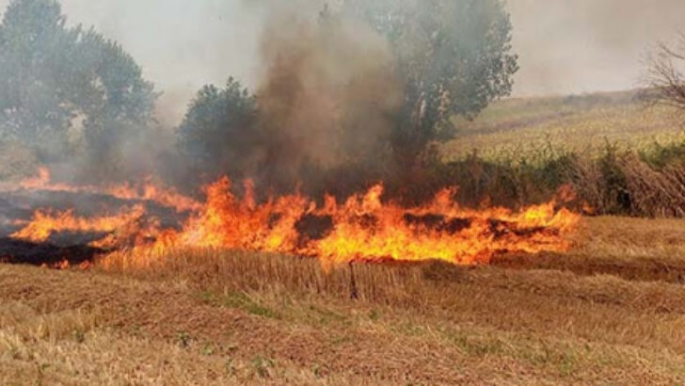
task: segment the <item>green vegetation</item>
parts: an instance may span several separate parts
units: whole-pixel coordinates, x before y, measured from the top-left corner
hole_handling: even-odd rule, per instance
[[[394,67],[401,85],[402,99],[401,107],[394,117],[391,140],[395,156],[403,167],[410,167],[431,141],[448,139],[454,136],[456,127],[451,122],[451,116],[471,117],[476,115],[494,101],[511,93],[513,84],[513,76],[518,70],[518,58],[511,47],[512,25],[504,3],[499,0],[434,0],[382,1],[346,0],[344,4],[346,10],[364,20],[388,40],[395,58]]]
[[[198,93],[178,133],[180,150],[197,173],[214,177],[225,173],[236,181],[248,176],[270,183],[268,188],[293,187],[298,182],[323,181],[330,172],[345,174],[344,180],[358,187],[367,181],[401,178],[406,170],[415,166],[432,141],[443,141],[453,137],[456,132],[451,116],[473,117],[493,101],[510,94],[518,64],[510,43],[512,26],[503,2],[496,0],[379,1],[375,2],[347,0],[336,11],[326,6],[317,23],[304,24],[293,31],[290,25],[278,26],[282,29],[270,36],[265,61],[268,72],[257,89],[249,92],[231,78],[224,90],[208,85]],[[360,57],[353,64],[344,55]],[[338,188],[329,183],[325,189]]]
[[[186,115],[177,132],[178,144],[182,154],[190,163],[191,167],[206,173],[212,172],[211,178],[218,178],[226,174],[236,178],[243,178],[245,172],[254,161],[254,151],[264,139],[267,134],[256,127],[257,112],[256,99],[233,78],[228,80],[225,90],[212,86],[205,86],[192,102]]]
[[[0,24],[0,133],[3,142],[11,141],[33,149],[41,162],[73,160],[80,153],[92,160],[98,160],[98,175],[102,175],[106,167],[113,167],[119,162],[117,150],[128,141],[134,141],[142,130],[150,126],[156,95],[153,85],[142,78],[142,70],[120,45],[105,38],[92,29],[86,31],[82,26],[68,27],[59,3],[54,0],[12,0],[9,5]]]

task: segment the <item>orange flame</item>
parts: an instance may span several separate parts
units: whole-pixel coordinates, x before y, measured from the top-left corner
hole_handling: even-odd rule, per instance
[[[447,189],[439,193],[431,203],[421,207],[405,209],[395,203],[382,203],[383,185],[374,186],[364,195],[351,196],[341,207],[332,197],[326,197],[325,203],[320,209],[311,201],[299,195],[292,195],[270,200],[262,205],[255,205],[252,190],[247,186],[248,193],[242,201],[230,193],[230,181],[225,178],[207,188],[207,202],[202,211],[188,222],[181,232],[165,236],[165,246],[214,247],[295,254],[318,257],[326,264],[346,263],[353,261],[380,261],[384,260],[405,261],[441,260],[456,264],[471,264],[488,261],[497,252],[520,252],[563,251],[570,247],[564,236],[573,229],[579,217],[564,209],[557,211],[554,203],[532,207],[517,213],[500,207],[481,211],[462,209],[451,200],[454,190]],[[305,215],[330,224],[321,226],[319,237],[304,234],[298,227]]]
[[[171,247],[206,247],[281,253],[317,257],[325,266],[356,261],[413,261],[438,260],[464,265],[488,262],[496,253],[509,252],[535,253],[545,251],[566,251],[570,245],[566,237],[575,227],[579,216],[565,209],[556,210],[553,202],[516,212],[503,208],[476,210],[462,208],[452,200],[455,189],[444,189],[431,202],[419,207],[405,208],[395,203],[382,201],[384,189],[382,185],[373,186],[366,194],[353,196],[340,204],[332,197],[326,197],[322,206],[299,194],[271,198],[261,205],[256,202],[254,188],[251,182],[246,182],[244,198],[240,199],[231,193],[231,180],[224,178],[205,188],[206,203],[193,206],[193,214],[180,230],[162,229],[156,220],[142,220],[146,210],[142,204],[115,216],[92,219],[77,218],[69,211],[54,215],[40,211],[36,212],[33,221],[12,237],[43,242],[55,231],[104,231],[112,234],[91,245],[105,247],[128,245],[143,247],[162,252]],[[163,201],[164,194],[156,191],[149,195]]]
[[[113,185],[108,187],[86,186],[73,186],[62,183],[53,183],[49,169],[45,167],[40,167],[37,172],[37,176],[21,181],[18,185],[19,190],[35,191],[35,190],[55,192],[83,193],[98,194],[106,195],[123,200],[151,201],[165,207],[174,208],[177,212],[196,211],[202,207],[201,203],[189,197],[184,196],[173,189],[164,188],[152,182],[152,178],[147,178],[145,182],[139,186],[132,186],[128,184]]]
[[[145,215],[145,209],[143,205],[138,205],[129,210],[125,210],[118,214],[113,216],[103,217],[88,219],[75,216],[71,210],[62,212],[55,213],[39,210],[34,213],[34,217],[30,223],[20,230],[11,235],[12,238],[39,243],[47,241],[53,233],[62,232],[78,232],[82,233],[95,232],[113,232],[118,230],[127,225],[137,221]]]

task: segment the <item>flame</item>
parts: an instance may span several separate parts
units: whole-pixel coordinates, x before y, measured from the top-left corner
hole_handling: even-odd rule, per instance
[[[153,182],[153,178],[149,177],[143,183],[138,186],[132,186],[126,183],[122,184],[103,187],[95,186],[74,186],[62,183],[56,183],[52,182],[51,174],[48,168],[44,167],[39,167],[36,176],[27,179],[20,182],[14,190],[35,191],[65,192],[72,193],[83,193],[107,195],[118,199],[125,200],[150,201],[165,207],[174,208],[177,212],[196,211],[202,207],[201,203],[189,197],[184,196],[173,189],[161,187],[159,184]]]
[[[139,221],[145,214],[145,207],[142,205],[138,205],[130,209],[125,210],[116,215],[89,219],[75,216],[72,210],[61,212],[52,213],[48,211],[39,210],[35,212],[32,221],[22,229],[12,234],[10,237],[21,240],[37,243],[41,243],[47,241],[52,234],[59,232],[89,233],[94,232],[112,232],[117,231],[132,223]]]
[[[256,205],[254,197],[254,189],[250,181],[246,183],[246,195],[241,201],[230,192],[231,182],[227,177],[206,188],[207,203],[198,215],[192,218],[181,233],[167,237],[167,244],[170,238],[172,243],[196,247],[217,247],[221,248],[255,250],[270,252],[286,252],[294,250],[297,235],[295,224],[307,209],[308,200],[300,196],[286,196],[275,200],[271,199],[263,205]]]
[[[232,182],[226,177],[205,188],[206,200],[205,204],[189,203],[193,215],[177,230],[161,228],[158,220],[146,215],[144,205],[138,205],[113,216],[90,219],[76,217],[71,211],[56,213],[37,211],[32,221],[11,237],[39,242],[47,240],[55,231],[108,232],[108,236],[91,244],[102,248],[132,247],[138,250],[157,251],[161,257],[169,248],[217,248],[280,253],[316,257],[325,267],[348,262],[414,261],[437,260],[464,265],[485,263],[498,253],[511,252],[536,253],[546,251],[562,252],[571,247],[566,236],[575,229],[579,216],[565,209],[557,209],[556,201],[519,211],[497,208],[478,210],[462,208],[452,200],[456,189],[446,189],[438,193],[430,203],[408,209],[396,203],[383,201],[384,185],[375,185],[364,194],[354,195],[342,203],[327,195],[321,205],[300,194],[273,197],[262,203],[257,203],[253,183],[245,182],[245,194],[241,199],[231,192]],[[155,202],[175,202],[178,197],[165,191],[151,189],[143,192],[142,197],[155,197]],[[128,197],[130,190],[110,191],[117,197]],[[45,187],[44,183],[34,181],[32,186]]]
[[[117,185],[111,187],[100,191],[101,193],[108,194],[116,198],[124,200],[134,200],[151,201],[165,207],[174,208],[177,212],[194,211],[202,207],[200,203],[191,198],[182,195],[172,189],[167,188],[163,188],[151,182],[151,178],[148,178],[146,182],[140,187],[134,187],[127,184]]]
[[[327,197],[321,207],[299,194],[268,200],[264,205],[255,205],[250,184],[242,201],[230,193],[231,183],[225,178],[207,188],[207,203],[199,213],[189,221],[181,232],[166,235],[163,246],[210,247],[284,253],[317,257],[326,265],[360,261],[408,261],[441,260],[456,264],[472,264],[487,261],[498,252],[519,252],[566,251],[570,245],[564,236],[572,231],[579,217],[565,209],[555,210],[555,202],[529,208],[516,213],[504,208],[497,208],[479,211],[460,208],[452,199],[455,189],[444,189],[429,205],[407,209],[393,203],[382,203],[383,185],[374,186],[364,195],[355,195],[340,206],[333,197]],[[307,229],[302,229],[306,218],[315,220],[308,230],[319,235],[308,234]]]

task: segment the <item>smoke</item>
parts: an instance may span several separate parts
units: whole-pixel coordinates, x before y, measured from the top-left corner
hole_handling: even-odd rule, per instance
[[[657,41],[671,39],[682,26],[682,16],[685,12],[685,3],[681,0],[572,0],[508,0],[514,31],[513,45],[520,58],[519,62],[521,69],[517,75],[514,91],[514,96],[565,94],[628,89],[639,86],[645,69],[645,58]]]
[[[230,74],[253,89],[259,84],[260,32],[274,7],[280,3],[301,5],[303,1],[231,0],[145,0],[60,0],[71,24],[81,23],[94,27],[108,37],[120,42],[144,68],[146,77],[154,82],[165,93],[160,97],[158,119],[168,125],[177,125],[181,120],[189,102],[197,90],[205,84],[223,84]],[[678,0],[507,0],[514,27],[514,49],[520,56],[521,71],[516,75],[515,96],[579,93],[606,90],[626,89],[637,86],[644,68],[644,57],[657,40],[669,40],[682,25],[682,16],[685,12],[685,2]],[[6,8],[10,0],[0,0],[0,12]]]
[[[271,8],[261,38],[260,60],[263,64],[257,95],[262,123],[270,133],[266,165],[278,165],[278,174],[297,178],[302,166],[313,165],[324,170],[358,162],[368,163],[381,158],[390,133],[390,118],[399,106],[401,90],[393,74],[393,58],[386,41],[368,26],[354,20],[329,14],[321,4],[308,2],[309,7],[302,7],[303,3],[296,2],[286,5],[277,5]]]
[[[364,24],[343,17],[322,19],[323,0],[278,1],[274,0],[151,0],[143,2],[132,0],[60,0],[70,25],[81,23],[120,43],[143,68],[145,77],[154,82],[163,93],[157,104],[158,127],[129,139],[118,150],[126,174],[139,175],[158,166],[162,158],[172,171],[184,165],[168,155],[173,151],[173,127],[179,124],[193,96],[204,84],[223,84],[228,76],[234,76],[256,93],[260,107],[260,127],[270,134],[254,156],[259,165],[270,165],[271,170],[264,171],[255,165],[253,178],[269,181],[275,174],[287,179],[301,177],[305,165],[329,170],[353,162],[371,162],[383,157],[393,113],[401,101],[401,90],[393,76],[392,56],[385,40]],[[514,49],[520,56],[520,71],[516,76],[514,94],[518,96],[574,93],[631,88],[638,85],[644,67],[643,56],[656,41],[669,39],[680,25],[680,17],[685,11],[685,2],[678,0],[645,1],[641,0],[508,0],[514,28]],[[86,165],[99,174],[104,169],[99,165]],[[0,0],[0,11],[7,6],[9,0]],[[216,141],[232,141],[230,137]]]
[[[185,175],[189,173],[184,161],[174,156],[174,127],[179,124],[193,96],[204,84],[222,84],[233,75],[256,94],[259,107],[258,133],[268,132],[267,136],[259,135],[259,144],[249,159],[254,159],[255,166],[246,168],[251,177],[269,186],[275,180],[286,181],[302,180],[304,167],[327,170],[352,163],[368,163],[382,157],[392,125],[390,120],[400,103],[400,88],[393,74],[393,59],[386,41],[367,25],[347,18],[322,13],[326,6],[324,1],[308,0],[284,2],[270,0],[254,1],[243,0],[190,2],[179,0],[154,0],[143,3],[132,0],[93,2],[78,0],[61,0],[62,8],[69,25],[83,24],[116,41],[141,65],[145,77],[153,82],[162,93],[156,107],[157,124],[150,127],[131,128],[121,141],[102,143],[103,149],[91,149],[78,159],[51,166],[57,179],[85,181],[90,183],[139,179],[148,175]],[[237,140],[230,137],[217,137],[216,142]],[[0,0],[0,7],[5,8],[8,2]],[[256,134],[244,129],[245,136]]]

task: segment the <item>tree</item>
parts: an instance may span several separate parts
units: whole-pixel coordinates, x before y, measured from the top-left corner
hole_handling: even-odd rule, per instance
[[[82,131],[86,153],[98,159],[106,159],[113,165],[117,147],[134,131],[142,129],[151,122],[156,96],[153,85],[143,79],[141,69],[127,53],[116,43],[106,39],[93,30],[85,30],[80,26],[68,28],[59,3],[54,0],[12,0],[5,13],[0,28],[0,129],[5,138],[10,137],[41,150],[43,160],[63,159],[69,151],[70,135]]]
[[[657,103],[663,103],[674,107],[681,111],[685,111],[685,75],[682,73],[685,68],[685,34],[681,34],[678,44],[673,47],[663,43],[659,43],[655,52],[652,57],[647,81],[648,91],[644,92],[647,99]]]
[[[452,118],[456,115],[472,118],[494,100],[510,94],[513,84],[512,77],[518,69],[517,56],[511,52],[512,26],[502,0],[344,0],[344,10],[372,25],[377,31],[388,39],[396,59],[396,72],[403,83],[404,101],[397,117],[392,140],[396,154],[403,163],[412,163],[431,141],[452,138],[456,131]]]
[[[264,140],[257,124],[257,108],[255,98],[233,78],[229,78],[224,90],[212,85],[205,86],[198,93],[178,130],[178,137],[181,150],[198,170],[212,179],[225,174],[240,178],[252,167],[256,151]]]
[[[126,53],[120,45],[103,37],[92,30],[81,34],[78,59],[81,67],[70,83],[73,87],[70,93],[73,97],[76,105],[83,117],[83,135],[86,148],[90,159],[104,158],[114,173],[124,168],[126,161],[119,153],[122,149],[135,144],[146,136],[154,121],[153,115],[157,96],[153,84],[142,78],[142,71],[130,55]],[[98,163],[98,168],[102,167],[102,163]]]
[[[179,130],[180,146],[199,169],[214,176],[225,173],[235,178],[250,176],[271,188],[285,191],[296,182],[302,182],[305,189],[319,181],[353,186],[370,181],[389,180],[405,174],[432,141],[450,138],[456,130],[452,122],[455,115],[473,117],[495,99],[511,93],[513,75],[517,69],[516,56],[510,53],[511,24],[501,0],[414,0],[392,1],[345,0],[342,9],[323,8],[317,23],[292,22],[298,18],[284,17],[268,24],[263,52],[268,71],[254,97],[231,79],[225,90],[208,85],[198,95]]]
[[[37,143],[36,139],[40,137],[44,141],[54,146],[56,141],[63,146],[72,115],[68,105],[61,100],[58,73],[60,69],[52,63],[60,63],[54,59],[61,55],[60,49],[76,43],[73,35],[63,33],[65,20],[61,15],[59,4],[52,2],[26,1],[22,2],[14,1],[9,6],[0,27],[0,103],[0,117],[4,135],[25,141]]]

